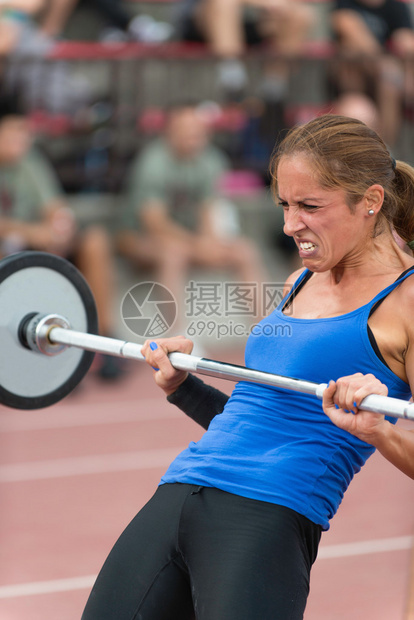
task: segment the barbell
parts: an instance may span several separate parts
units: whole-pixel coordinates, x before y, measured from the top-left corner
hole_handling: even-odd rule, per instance
[[[46,253],[31,251],[14,254],[0,261],[0,377],[0,404],[19,409],[35,409],[49,406],[59,401],[71,392],[88,372],[96,352],[134,360],[145,361],[139,344],[97,335],[97,315],[95,303],[92,293],[84,278],[74,266],[63,258]],[[314,395],[321,399],[327,385],[278,375],[227,363],[177,352],[168,355],[172,365],[177,369],[234,381],[239,380],[263,384]],[[406,419],[414,420],[414,404],[403,400],[377,395],[370,395],[362,401],[360,409]]]

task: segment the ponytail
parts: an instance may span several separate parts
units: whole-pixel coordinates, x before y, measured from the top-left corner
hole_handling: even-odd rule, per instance
[[[395,178],[389,191],[391,201],[396,205],[391,217],[392,225],[397,234],[409,245],[410,249],[414,250],[414,168],[405,162],[398,160],[395,172]],[[385,217],[388,215],[384,212]]]

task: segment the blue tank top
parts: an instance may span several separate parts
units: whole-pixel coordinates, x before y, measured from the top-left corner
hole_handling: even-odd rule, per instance
[[[160,483],[180,482],[210,486],[245,497],[287,506],[328,530],[330,520],[336,512],[349,483],[375,449],[371,446],[335,426],[323,412],[320,400],[315,396],[279,388],[240,381],[236,386],[222,413],[214,418],[200,441],[192,443],[173,461]],[[403,280],[414,273],[412,269],[386,288],[367,304],[349,313],[329,318],[311,319],[294,318],[282,311],[288,297],[283,300],[271,315],[259,323],[248,338],[245,355],[246,366],[264,371],[321,383],[357,372],[372,373],[389,388],[389,396],[408,400],[411,394],[409,385],[399,378],[377,356],[368,337],[367,322],[371,309]],[[293,287],[294,292],[309,273],[305,269]]]

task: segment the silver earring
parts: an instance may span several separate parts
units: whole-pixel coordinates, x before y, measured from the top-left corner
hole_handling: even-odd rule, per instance
[[[368,210],[368,215],[369,215],[371,216],[375,214],[375,211],[373,209],[369,209],[371,210]]]

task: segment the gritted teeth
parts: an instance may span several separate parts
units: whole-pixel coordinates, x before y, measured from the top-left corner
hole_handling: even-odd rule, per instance
[[[316,246],[316,245],[310,242],[299,242],[299,246],[301,250],[307,251],[312,250],[317,247]]]

